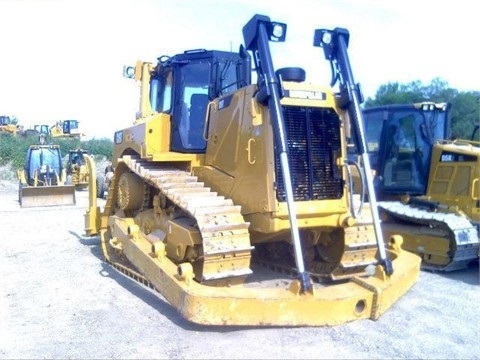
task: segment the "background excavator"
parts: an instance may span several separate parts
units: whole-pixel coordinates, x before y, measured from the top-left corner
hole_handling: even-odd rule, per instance
[[[375,176],[375,190],[382,219],[382,228],[385,237],[395,234],[401,234],[404,239],[404,249],[414,252],[422,257],[422,268],[432,270],[449,271],[466,268],[472,261],[478,260],[480,242],[478,232],[480,221],[480,143],[470,140],[445,140],[451,138],[450,113],[451,105],[447,103],[422,102],[413,104],[380,106],[363,110],[370,158]]]
[[[39,144],[30,146],[27,151],[25,162],[24,169],[18,170],[17,174],[19,181],[19,202],[21,207],[57,206],[64,205],[72,205],[76,204],[75,189],[74,185],[65,185],[66,177],[66,172],[62,165],[62,157],[59,145],[50,145],[45,143],[44,136],[39,136]]]
[[[418,279],[421,258],[401,249],[402,239],[397,235],[383,241],[377,209],[354,196],[347,160],[347,129],[353,129],[359,156],[369,170],[360,103],[360,88],[354,81],[347,53],[349,34],[346,29],[314,30],[314,45],[322,49],[334,72],[333,78],[340,81],[338,94],[330,86],[319,86],[305,82],[306,74],[300,67],[274,69],[269,42],[284,42],[287,24],[271,21],[267,16],[255,15],[243,28],[245,45],[237,53],[218,51],[194,50],[171,56],[161,56],[157,64],[141,61],[127,71],[140,83],[140,110],[132,127],[114,132],[113,174],[104,209],[98,207],[94,160],[86,155],[90,173],[89,206],[85,215],[86,235],[100,234],[102,250],[106,261],[123,273],[157,290],[190,322],[214,325],[304,326],[333,325],[364,318],[376,319],[396,302]],[[370,199],[375,199],[371,172],[365,171]],[[251,82],[252,57],[258,82]]]

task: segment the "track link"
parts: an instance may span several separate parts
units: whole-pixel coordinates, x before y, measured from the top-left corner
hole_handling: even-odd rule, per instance
[[[327,283],[339,281],[346,281],[354,277],[369,276],[379,262],[377,256],[378,250],[370,208],[365,207],[361,213],[357,216],[355,224],[343,228],[339,228],[329,236],[330,242],[323,245],[308,242],[309,233],[300,233],[303,240],[304,257],[306,269],[313,281],[317,283]],[[287,243],[279,242],[275,244],[268,244],[275,247],[268,248],[252,258],[255,263],[273,271],[298,277],[298,273],[293,256],[293,251]],[[261,249],[262,245],[258,245],[257,250]]]
[[[231,281],[237,283],[239,279],[244,279],[252,273],[250,266],[252,247],[250,241],[250,236],[248,231],[249,223],[245,222],[239,206],[235,206],[232,201],[213,192],[188,171],[182,170],[160,162],[145,161],[135,156],[124,156],[120,161],[132,172],[136,174],[146,183],[160,192],[193,220],[202,238],[202,269],[197,281],[211,284]],[[378,263],[376,256],[377,249],[374,237],[373,225],[369,216],[363,215],[356,224],[344,230],[344,246],[340,261],[335,267],[321,262],[313,262],[308,270],[314,282],[329,282],[349,279],[355,276],[365,276],[367,267]],[[150,287],[148,280],[143,276],[117,252],[112,251],[106,239],[102,247],[106,261],[123,273]],[[271,259],[267,256],[262,258],[255,258],[256,262],[274,271],[297,276],[297,269],[286,262]],[[113,215],[118,177],[114,175],[105,207],[105,213]],[[143,210],[148,210],[148,203],[146,194]],[[363,214],[369,214],[368,210],[364,209]]]
[[[387,216],[399,221],[411,224],[421,229],[423,234],[441,238],[448,238],[451,244],[447,255],[451,261],[444,266],[429,263],[424,259],[422,263],[422,268],[429,270],[451,271],[464,268],[473,260],[478,259],[479,247],[479,236],[476,228],[466,217],[452,213],[435,212],[398,202],[379,202],[378,205],[380,210],[384,212]],[[428,256],[428,250],[424,252]]]
[[[250,244],[250,239],[248,229],[249,223],[245,222],[241,213],[241,208],[234,205],[232,201],[212,191],[188,172],[160,163],[145,161],[133,156],[124,156],[121,160],[128,168],[132,172],[138,175],[145,182],[156,189],[195,221],[196,227],[202,236],[202,266],[200,282],[212,282],[245,277],[251,274],[250,263],[251,252],[253,248]],[[109,201],[113,203],[113,196]]]

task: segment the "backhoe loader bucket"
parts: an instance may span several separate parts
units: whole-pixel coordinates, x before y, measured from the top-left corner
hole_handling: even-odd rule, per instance
[[[51,206],[74,205],[76,204],[75,189],[74,185],[43,186],[36,187],[32,186],[24,186],[20,185],[19,192],[19,200],[21,208],[34,207]]]

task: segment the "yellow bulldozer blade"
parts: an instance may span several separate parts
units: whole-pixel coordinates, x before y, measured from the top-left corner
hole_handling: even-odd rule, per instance
[[[75,189],[75,185],[60,185],[58,186],[44,186],[36,187],[32,186],[20,187],[19,201],[22,208],[33,207],[51,206],[74,205],[76,204]]]
[[[312,292],[301,294],[299,280],[267,282],[263,279],[255,280],[255,272],[245,284],[217,287],[200,284],[193,279],[193,272],[189,263],[177,265],[165,256],[165,248],[163,243],[157,243],[153,248],[150,240],[126,220],[111,216],[108,227],[114,230],[114,238],[127,237],[132,240],[121,243],[119,248],[113,249],[107,236],[107,230],[101,230],[102,248],[106,261],[123,273],[158,291],[184,318],[194,323],[205,325],[243,326],[333,326],[360,319],[376,320],[413,286],[418,279],[421,259],[416,255],[401,249],[401,237],[395,236],[395,242],[390,243],[387,252],[391,259],[395,270],[391,276],[387,276],[382,266],[377,264],[370,277],[356,277],[347,282],[323,286],[319,284],[314,285]],[[121,248],[125,257],[119,257],[115,251]]]

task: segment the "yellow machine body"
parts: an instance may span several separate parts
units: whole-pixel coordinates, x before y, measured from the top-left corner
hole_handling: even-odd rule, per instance
[[[386,255],[395,270],[388,274],[383,265],[373,223],[373,210],[353,195],[352,185],[347,180],[345,127],[348,118],[332,89],[305,82],[298,69],[282,71],[282,98],[268,101],[262,95],[264,84],[250,84],[246,77],[223,86],[218,78],[201,86],[197,83],[188,88],[188,77],[197,78],[207,61],[222,79],[243,73],[242,62],[246,59],[241,50],[238,60],[230,53],[211,51],[191,51],[159,62],[158,66],[138,61],[133,75],[140,84],[140,110],[132,127],[114,132],[113,174],[104,208],[98,206],[94,159],[85,154],[90,179],[89,188],[89,207],[85,215],[86,235],[100,235],[103,253],[107,262],[123,273],[144,283],[161,293],[182,316],[195,323],[210,325],[287,326],[313,326],[334,325],[365,318],[376,319],[408,291],[418,278],[421,258],[402,249],[402,237],[392,235],[386,242]],[[288,185],[276,135],[274,106],[279,106],[289,139],[289,164],[293,194]],[[174,105],[155,99],[162,89],[161,79],[170,84]],[[243,31],[248,40],[251,25],[268,23],[268,18],[256,15]],[[296,229],[301,236],[300,250],[292,230]],[[208,101],[200,100],[204,97],[207,87],[210,95]]]
[[[401,201],[393,202],[380,202],[380,208],[384,219],[382,223],[385,236],[393,234],[401,234],[404,239],[404,248],[422,257],[424,268],[432,270],[450,271],[467,268],[472,261],[478,261],[480,244],[479,230],[480,222],[480,143],[472,141],[461,140],[451,141],[443,140],[433,144],[426,195],[416,197],[404,196]]]
[[[97,204],[96,183],[91,180],[89,188],[90,205],[85,215],[85,234],[92,236],[100,233],[103,253],[107,262],[123,273],[161,293],[167,300],[184,318],[195,323],[207,325],[283,326],[331,326],[362,319],[376,320],[407,292],[418,279],[420,268],[420,259],[415,255],[401,249],[402,237],[390,238],[388,252],[396,272],[388,277],[379,264],[371,269],[370,275],[353,277],[346,281],[324,285],[320,283],[314,285],[311,293],[301,295],[298,280],[282,276],[263,279],[263,268],[256,269],[260,274],[258,280],[252,273],[252,279],[240,284],[206,285],[195,280],[193,267],[188,263],[180,263],[175,259],[182,246],[192,246],[199,241],[194,228],[186,229],[176,226],[175,222],[167,223],[166,228],[171,231],[170,237],[181,239],[172,246],[164,241],[163,231],[153,231],[147,234],[141,230],[135,219],[122,216],[106,215],[113,205],[115,190],[115,180],[111,185],[106,206],[102,209]],[[125,161],[135,167],[130,158],[126,157],[119,162],[118,167],[126,169]],[[92,158],[86,155],[91,174],[95,172],[95,164]],[[150,214],[146,221],[154,223],[158,215]]]
[[[380,199],[379,208],[382,219],[382,229],[386,238],[394,234],[401,234],[404,239],[404,249],[422,256],[422,268],[437,271],[452,271],[466,268],[473,261],[477,261],[480,242],[478,232],[480,221],[479,183],[480,171],[480,143],[470,140],[445,140],[451,138],[450,103],[421,102],[412,104],[394,104],[364,109],[369,154],[374,172],[376,196]],[[362,187],[356,186],[357,191]]]
[[[52,125],[42,124],[38,124],[34,125],[32,129],[28,129],[26,132],[27,135],[38,135],[42,134],[48,137],[59,138],[81,139],[85,134],[80,131],[79,124],[79,120],[61,120]]]
[[[85,163],[84,154],[88,154],[87,150],[79,149],[71,149],[69,152],[68,159],[66,165],[66,174],[67,178],[66,183],[69,184],[73,184],[77,190],[82,190],[87,188],[89,183],[89,176],[88,169]]]
[[[0,115],[0,133],[5,132],[3,133],[16,134],[22,131],[23,126],[19,125],[17,122],[16,118],[9,116],[2,115],[1,117]]]

